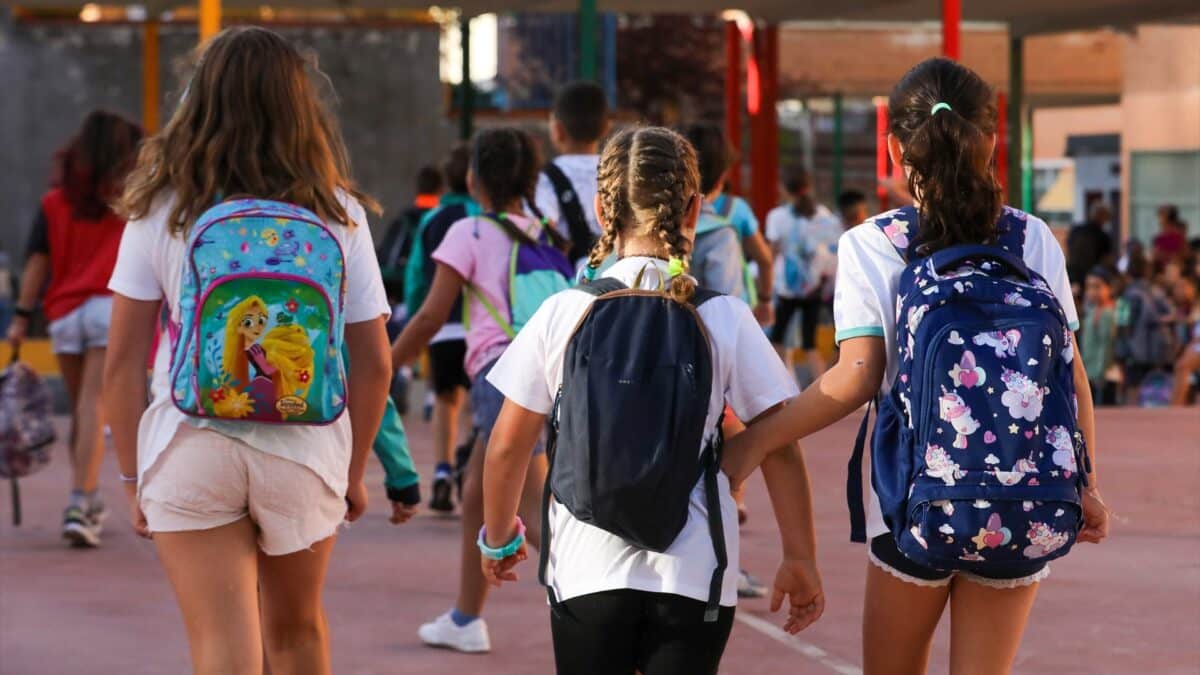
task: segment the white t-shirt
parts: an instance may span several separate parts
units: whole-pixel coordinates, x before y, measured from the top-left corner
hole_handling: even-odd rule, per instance
[[[702,477],[692,489],[687,524],[666,552],[657,553],[632,546],[619,537],[576,519],[553,499],[550,508],[551,545],[548,578],[560,600],[608,590],[626,589],[675,594],[706,602],[716,561],[708,528],[705,487]],[[798,389],[743,300],[727,296],[713,299],[698,308],[709,335],[713,358],[713,386],[705,427],[712,434],[727,403],[739,419],[750,420],[774,406],[797,395]],[[565,349],[579,319],[595,298],[581,291],[565,290],[544,302],[494,367],[487,379],[509,399],[528,410],[548,415],[561,382]],[[735,606],[739,543],[736,506],[730,494],[728,479],[720,473],[721,507],[729,563],[723,580],[721,605]],[[632,285],[641,270],[646,269],[641,288],[656,289],[667,268],[664,261],[634,256],[619,261],[604,274]]]
[[[138,475],[142,478],[169,445],[181,423],[215,430],[264,452],[297,462],[314,471],[336,494],[345,494],[352,448],[350,416],[344,412],[334,424],[319,426],[230,423],[187,416],[172,403],[169,383],[170,341],[163,333],[155,356],[151,389],[151,401],[140,422],[138,433]],[[114,292],[137,301],[166,300],[173,321],[179,321],[179,300],[186,249],[186,239],[171,234],[167,226],[172,199],[158,199],[146,217],[127,223],[109,288]],[[329,226],[344,251],[347,289],[343,314],[347,324],[373,320],[391,313],[363,207],[344,194],[340,199],[355,227]]]
[[[834,297],[835,341],[864,336],[883,337],[886,343],[887,367],[881,391],[884,395],[889,392],[898,372],[895,319],[899,280],[906,265],[887,236],[875,221],[888,219],[897,211],[889,211],[870,219],[846,232],[838,242],[838,269]],[[1033,215],[1028,215],[1023,259],[1030,268],[1043,276],[1064,309],[1071,330],[1077,330],[1079,325],[1077,313],[1067,274],[1062,248],[1045,222]],[[874,537],[889,531],[884,523],[877,496],[872,493],[867,525],[868,537]]]
[[[597,191],[598,155],[560,155],[552,161],[563,172],[573,185],[576,197],[580,200],[584,214],[591,230],[598,237],[602,232],[595,214],[594,201]],[[569,227],[560,211],[557,195],[550,180],[545,174],[540,173],[535,194],[535,204],[544,216],[554,221],[558,230],[566,237],[570,237]]]
[[[774,265],[775,295],[785,298],[801,297],[817,289],[820,281],[819,275],[829,271],[823,267],[814,270],[812,260],[834,250],[843,230],[840,220],[825,206],[818,204],[812,217],[798,216],[791,205],[787,204],[772,209],[768,214],[765,226],[765,238],[780,251],[775,257]],[[812,280],[803,290],[790,287],[785,272],[785,260],[788,256],[808,267],[805,271],[805,277]]]

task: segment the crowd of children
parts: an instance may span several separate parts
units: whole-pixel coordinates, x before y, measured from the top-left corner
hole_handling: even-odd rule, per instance
[[[313,86],[313,65],[277,33],[236,26],[205,45],[174,115],[109,187],[125,224],[110,281],[112,311],[103,381],[106,409],[133,525],[154,543],[181,607],[196,672],[329,672],[329,636],[320,595],[338,527],[366,511],[365,460],[373,445],[385,465],[393,523],[408,521],[421,497],[399,414],[388,394],[393,372],[427,354],[434,423],[431,511],[452,513],[454,479],[461,480],[458,594],[450,608],[417,629],[423,643],[473,653],[492,649],[484,613],[489,587],[515,579],[514,569],[538,547],[558,672],[615,675],[717,673],[746,577],[738,565],[741,484],[761,467],[779,530],[782,562],[770,588],[772,612],[786,607],[785,631],[796,634],[824,612],[809,478],[798,440],[878,400],[870,507],[851,521],[869,543],[863,650],[866,673],[924,672],[937,619],[952,605],[951,658],[953,672],[1007,672],[1049,560],[1107,535],[1108,520],[1097,482],[1092,390],[1103,400],[1113,363],[1124,365],[1126,394],[1176,358],[1180,374],[1199,365],[1195,311],[1195,270],[1174,238],[1156,242],[1154,262],[1135,251],[1113,264],[1129,282],[1102,266],[1087,275],[1081,326],[1061,248],[1040,219],[1004,206],[990,168],[996,121],[994,92],[971,70],[942,58],[920,63],[900,81],[889,102],[889,149],[918,204],[868,218],[863,194],[847,191],[832,210],[815,200],[811,176],[799,170],[787,179],[788,202],[770,212],[763,229],[745,201],[725,190],[735,156],[719,125],[695,124],[678,130],[633,125],[613,133],[604,90],[585,82],[560,91],[548,124],[557,158],[545,165],[536,139],[515,127],[486,128],[420,177],[420,196],[375,250],[365,213],[376,205],[354,185],[337,124]],[[802,393],[791,364],[791,323],[798,313],[809,385]],[[839,357],[828,365],[817,350],[817,328],[826,314],[833,322]],[[91,518],[86,479],[81,496],[70,516]],[[387,319],[399,314],[404,327],[389,337]]]

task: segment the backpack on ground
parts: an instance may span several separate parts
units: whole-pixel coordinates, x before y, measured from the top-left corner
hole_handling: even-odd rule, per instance
[[[477,216],[474,220],[476,238],[481,222],[500,229],[511,239],[507,282],[509,313],[507,317],[475,286],[469,283],[465,285],[463,311],[463,327],[470,331],[470,302],[479,302],[510,339],[516,336],[540,306],[545,299],[570,286],[574,269],[563,253],[552,244],[550,236],[544,226],[533,246],[514,237],[510,231],[521,231],[503,214]]]
[[[13,525],[21,525],[21,509],[18,479],[31,475],[47,465],[50,459],[49,448],[57,436],[52,421],[53,408],[51,392],[45,381],[29,366],[18,360],[18,355],[14,353],[12,362],[0,374],[0,477],[9,479],[12,492]]]
[[[568,256],[571,261],[576,261],[588,256],[595,242],[596,238],[587,220],[585,210],[578,193],[565,173],[552,161],[543,166],[543,172],[548,178],[555,193],[561,217],[566,222],[570,243]]]
[[[170,326],[173,343],[171,374],[173,400],[178,408],[192,417],[297,424],[324,424],[334,422],[345,409],[346,385],[344,365],[340,356],[344,330],[345,261],[339,241],[314,213],[296,206],[264,200],[240,199],[223,203],[205,212],[191,229],[182,277],[179,322]]]
[[[553,589],[545,582],[550,536],[548,511],[550,494],[578,520],[608,531],[635,546],[657,552],[667,550],[687,523],[690,495],[698,479],[705,478],[709,527],[717,562],[711,581],[705,621],[715,621],[727,562],[717,482],[722,444],[719,422],[706,445],[704,441],[712,384],[713,362],[706,331],[696,309],[717,294],[698,290],[691,305],[677,304],[661,292],[632,290],[616,279],[602,278],[575,288],[596,297],[569,341],[565,354],[562,384],[555,401],[548,447],[550,467],[544,493],[539,578],[555,603]]]
[[[1043,278],[1027,268],[1022,258],[1027,215],[1006,207],[999,222],[999,241],[993,245],[957,245],[919,258],[910,242],[919,243],[916,209],[904,208],[874,218],[908,264],[900,278],[897,318],[898,374],[890,392],[882,398],[872,444],[872,482],[886,522],[900,550],[917,564],[936,569],[1020,575],[1033,573],[1043,562],[1067,554],[1082,523],[1080,488],[1086,484],[1087,457],[1076,419],[1072,336],[1064,311]],[[853,540],[865,541],[861,486],[861,454],[867,424],[865,418],[848,479]]]
[[[730,218],[733,201],[731,197],[723,198],[720,211],[705,203],[698,222],[691,260],[691,265],[701,286],[714,289],[739,297],[752,307],[757,305],[757,290],[753,274],[744,254],[740,233]],[[723,288],[707,279],[702,271],[708,267],[722,269],[730,265],[735,266],[739,277],[737,286],[730,288]],[[727,245],[726,241],[731,235],[737,246]]]

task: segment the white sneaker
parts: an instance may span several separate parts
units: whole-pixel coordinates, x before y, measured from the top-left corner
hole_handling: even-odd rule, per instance
[[[451,618],[449,611],[432,621],[419,627],[418,634],[423,643],[430,646],[447,648],[466,653],[490,653],[490,639],[486,623],[481,617],[464,626],[457,626]]]

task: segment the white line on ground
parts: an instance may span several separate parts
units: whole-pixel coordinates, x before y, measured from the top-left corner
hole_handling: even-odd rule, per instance
[[[837,658],[819,647],[789,634],[773,624],[752,614],[739,612],[735,616],[736,620],[766,636],[778,642],[841,675],[862,675],[861,668]]]

